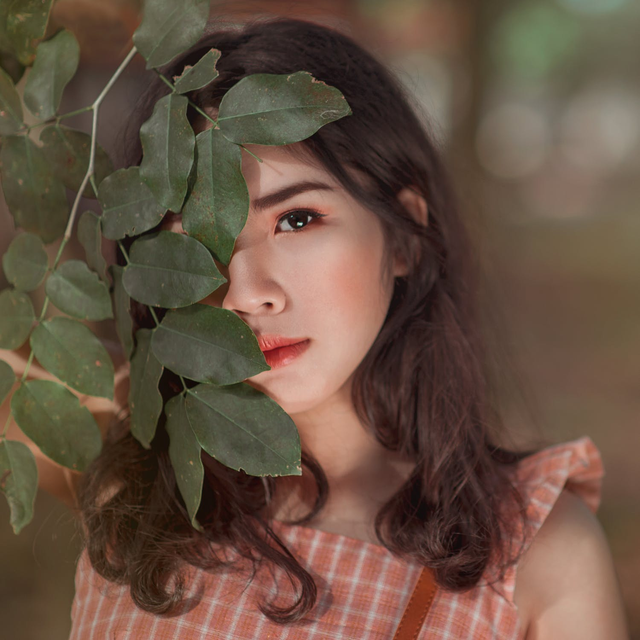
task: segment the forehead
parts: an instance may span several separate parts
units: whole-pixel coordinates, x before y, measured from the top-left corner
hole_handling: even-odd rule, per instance
[[[270,179],[280,179],[294,174],[297,178],[303,173],[307,179],[324,178],[325,182],[331,181],[332,185],[337,185],[337,181],[330,175],[302,142],[279,146],[270,146],[251,144],[242,145],[253,154],[264,161],[260,163],[243,150],[242,157],[242,171],[247,183]],[[198,116],[194,123],[194,130],[196,134],[213,126],[212,122]],[[203,109],[209,116],[215,119],[218,113],[218,108],[214,106],[208,106]]]
[[[323,183],[333,188],[333,194],[349,197],[340,181],[329,171],[325,168],[318,158],[314,156],[303,141],[280,146],[266,146],[246,143],[243,147],[262,160],[258,161],[249,153],[242,151],[242,171],[249,190],[251,200],[257,199],[272,191],[276,187],[303,181]],[[353,164],[347,163],[342,168],[353,181],[366,188],[372,188],[371,179]],[[214,125],[208,119],[197,117],[194,123],[194,131],[198,133]],[[217,106],[202,107],[208,115],[215,119],[218,113]]]
[[[273,187],[300,181],[319,181],[338,188],[338,184],[334,177],[315,160],[307,150],[299,142],[290,145],[280,146],[245,145],[245,148],[262,160],[261,163],[248,153],[242,152],[242,171],[253,198],[257,198],[273,190]]]

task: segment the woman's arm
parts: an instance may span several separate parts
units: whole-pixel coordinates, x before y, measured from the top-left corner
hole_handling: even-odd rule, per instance
[[[561,495],[522,559],[518,571],[518,581],[522,581],[522,592],[530,594],[530,616],[526,640],[628,640],[629,636],[619,583],[606,537],[598,520],[580,498],[565,490]]]
[[[27,445],[35,456],[38,469],[38,486],[72,508],[76,506],[75,486],[80,474],[57,464],[45,456],[35,444],[19,428],[15,422],[11,420],[7,434],[8,439],[21,441]],[[128,363],[118,360],[116,372],[115,401],[79,394],[80,403],[91,411],[103,435],[121,410],[127,404],[129,373]],[[10,364],[18,378],[23,374],[28,357],[28,350],[10,351],[0,349],[0,358]],[[58,380],[33,361],[29,370],[28,379],[39,379]],[[10,412],[10,402],[12,394],[18,386],[17,382],[11,393],[0,407],[0,430],[4,427]]]

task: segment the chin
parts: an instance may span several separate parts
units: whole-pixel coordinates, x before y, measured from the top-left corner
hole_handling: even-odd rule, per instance
[[[287,384],[284,393],[279,393],[272,388],[276,385],[263,384],[257,381],[253,378],[244,381],[249,385],[268,396],[282,408],[287,414],[292,415],[311,410],[321,402],[317,397],[310,398],[301,396],[290,383]],[[308,393],[309,391],[308,387],[304,390]]]

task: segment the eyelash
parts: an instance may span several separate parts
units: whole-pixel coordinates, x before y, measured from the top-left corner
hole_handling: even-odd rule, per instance
[[[279,217],[277,223],[278,224],[286,218],[291,215],[296,214],[305,214],[311,218],[311,220],[316,220],[321,218],[326,217],[326,214],[322,214],[316,211],[307,209],[295,209],[284,214]],[[307,223],[303,228],[297,229],[293,229],[289,232],[299,232],[304,230],[311,223]],[[184,230],[179,232],[183,235],[187,236],[188,235]]]
[[[278,224],[289,216],[296,214],[304,214],[308,216],[313,220],[321,218],[326,217],[326,214],[322,214],[316,211],[307,209],[295,209],[284,214],[278,218],[277,224]],[[304,230],[310,223],[309,221],[304,227],[297,229],[293,229],[286,233],[292,232],[296,233]]]

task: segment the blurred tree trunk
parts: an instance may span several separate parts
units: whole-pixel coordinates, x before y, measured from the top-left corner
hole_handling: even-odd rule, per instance
[[[479,2],[472,0],[460,0],[460,14],[468,20],[467,30],[466,47],[460,50],[459,57],[466,68],[466,73],[458,75],[458,81],[454,86],[453,104],[457,111],[454,115],[456,125],[452,129],[447,152],[448,160],[453,170],[453,178],[460,193],[466,194],[477,202],[485,202],[485,176],[479,163],[475,145],[477,132],[482,116],[484,96],[493,72],[489,49],[492,29],[506,6],[506,0],[486,0]]]

